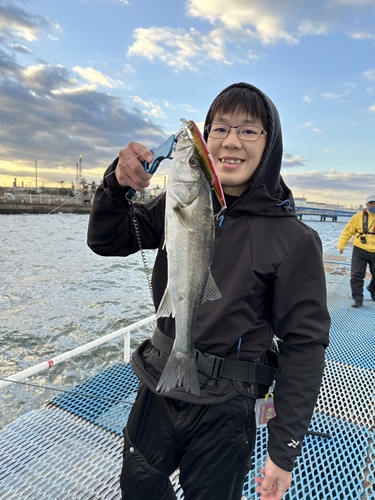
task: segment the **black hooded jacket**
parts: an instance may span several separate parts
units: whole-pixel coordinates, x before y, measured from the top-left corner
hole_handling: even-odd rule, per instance
[[[291,471],[296,457],[301,451],[302,442],[309,425],[318,394],[324,367],[324,354],[328,341],[330,320],[326,305],[326,290],[320,239],[316,232],[297,219],[293,206],[292,195],[280,175],[283,146],[279,116],[273,102],[257,88],[244,83],[234,85],[247,86],[260,94],[266,106],[268,123],[267,144],[260,164],[244,193],[228,208],[223,217],[216,222],[216,236],[211,272],[221,293],[221,299],[202,304],[198,312],[194,339],[196,348],[204,353],[244,360],[255,360],[268,349],[274,335],[284,340],[279,357],[279,373],[274,393],[276,416],[268,422],[269,438],[268,450],[272,460],[281,468]],[[127,189],[119,185],[113,173],[117,164],[116,159],[106,172],[103,183],[97,190],[90,218],[88,241],[90,248],[100,255],[125,256],[139,251],[138,244],[125,195]],[[158,249],[152,279],[156,311],[167,284],[167,256],[163,248],[165,195],[161,195],[147,204],[133,204],[144,249]],[[202,404],[213,404],[225,401],[246,390],[240,383],[221,378],[213,385],[205,375],[199,373],[201,394],[199,398],[178,387],[164,396]],[[133,355],[133,368],[138,377],[154,392],[168,357],[146,340]],[[169,337],[174,338],[174,318],[158,318],[158,328]]]

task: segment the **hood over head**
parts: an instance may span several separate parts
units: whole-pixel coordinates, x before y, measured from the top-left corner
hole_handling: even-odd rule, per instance
[[[206,117],[204,127],[204,137],[206,141],[208,136],[206,127],[211,123],[217,111],[229,112],[242,111],[252,114],[261,119],[267,133],[267,143],[260,163],[249,182],[249,186],[245,192],[252,191],[260,185],[264,185],[271,196],[275,197],[279,197],[280,191],[284,191],[281,181],[281,177],[280,173],[282,160],[283,150],[282,134],[280,120],[277,108],[268,96],[254,86],[244,82],[240,82],[231,85],[224,89],[215,99],[211,105]],[[233,103],[236,107],[234,110]]]

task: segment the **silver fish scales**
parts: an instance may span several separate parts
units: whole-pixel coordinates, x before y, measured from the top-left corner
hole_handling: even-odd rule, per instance
[[[182,129],[177,135],[177,142],[172,169],[167,186],[165,220],[166,247],[168,262],[168,280],[166,289],[157,312],[157,317],[171,316],[175,318],[176,333],[174,343],[168,360],[157,387],[157,392],[167,392],[176,387],[181,387],[199,397],[200,391],[197,369],[195,360],[194,333],[198,309],[204,301],[219,299],[221,295],[210,272],[215,234],[212,200],[212,187],[205,173],[202,158],[203,153],[196,148],[186,129]],[[206,162],[211,161],[207,156],[203,157]]]

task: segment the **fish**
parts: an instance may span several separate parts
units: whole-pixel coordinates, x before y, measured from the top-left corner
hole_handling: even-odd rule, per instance
[[[219,194],[222,187],[216,173],[212,158],[200,144],[204,144],[204,140],[194,122],[183,120],[186,124],[176,134],[176,143],[171,172],[167,183],[165,217],[165,246],[167,254],[168,270],[167,285],[156,314],[158,318],[171,316],[175,318],[175,339],[167,362],[156,388],[156,393],[164,393],[180,386],[195,396],[200,396],[200,388],[196,363],[194,343],[194,334],[198,309],[203,302],[221,299],[221,294],[211,274],[211,267],[215,235],[214,215],[212,199],[213,185]]]

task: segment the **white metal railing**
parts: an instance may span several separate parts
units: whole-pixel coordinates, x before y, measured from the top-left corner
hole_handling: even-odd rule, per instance
[[[339,239],[340,238],[335,238],[335,239],[328,242],[322,245],[323,249],[325,249],[325,248],[330,246],[337,242]]]
[[[45,361],[9,376],[1,378],[6,378],[6,380],[0,380],[0,389],[10,385],[13,381],[16,382],[20,381],[30,376],[45,370],[53,366],[91,350],[116,338],[124,334],[124,361],[128,362],[130,358],[130,332],[135,329],[156,320],[156,314],[153,315],[105,336],[90,342]]]

